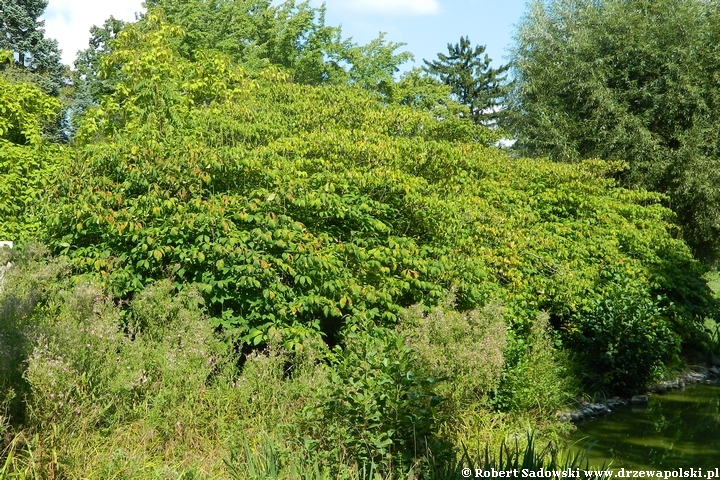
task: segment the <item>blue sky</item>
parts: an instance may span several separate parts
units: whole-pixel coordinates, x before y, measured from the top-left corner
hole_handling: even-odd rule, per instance
[[[342,25],[344,37],[352,37],[356,42],[364,44],[377,37],[380,32],[387,32],[387,40],[407,43],[405,49],[415,55],[415,65],[421,65],[423,59],[435,59],[438,52],[447,52],[447,43],[457,43],[461,36],[468,35],[473,44],[487,45],[487,52],[496,67],[505,62],[503,58],[507,53],[506,49],[511,43],[515,24],[520,20],[525,8],[525,0],[325,0],[327,11],[326,24],[335,26]],[[72,64],[77,50],[86,48],[89,36],[89,29],[93,24],[100,25],[111,15],[126,20],[134,20],[134,12],[141,10],[141,0],[50,0],[45,16],[47,36],[57,39],[63,51],[63,62]],[[319,0],[312,0],[312,5],[319,6],[323,2]]]
[[[447,53],[447,43],[458,43],[461,36],[468,36],[473,44],[487,45],[486,53],[492,58],[495,67],[505,63],[506,49],[511,43],[514,29],[525,11],[525,0],[326,0],[327,10],[327,24],[332,25],[342,25],[344,36],[351,36],[359,43],[366,43],[377,37],[379,32],[387,32],[387,39],[408,44],[404,48],[415,55],[415,64],[422,65],[422,59],[434,60],[439,52]],[[317,0],[316,5],[323,3]]]

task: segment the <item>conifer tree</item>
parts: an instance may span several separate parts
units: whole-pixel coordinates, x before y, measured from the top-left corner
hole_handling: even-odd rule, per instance
[[[474,122],[478,124],[484,124],[493,123],[502,113],[502,102],[509,89],[506,74],[509,66],[502,66],[496,69],[490,67],[491,60],[485,52],[486,46],[477,45],[473,48],[468,37],[461,37],[459,43],[454,45],[448,43],[448,54],[438,53],[438,60],[431,61],[425,60],[424,70],[445,84],[451,87],[453,94],[460,103],[469,107],[471,116]]]
[[[56,40],[45,38],[44,20],[38,20],[47,6],[47,0],[0,0],[0,50],[8,50],[13,53],[14,65],[21,72],[6,72],[6,77],[18,77],[25,76],[25,79],[37,84],[47,93],[53,96],[58,96],[64,83],[65,67],[61,64],[60,51]]]

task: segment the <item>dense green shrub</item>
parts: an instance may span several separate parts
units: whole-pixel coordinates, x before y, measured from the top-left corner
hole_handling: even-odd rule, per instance
[[[130,302],[148,285],[172,276],[174,292],[190,287],[201,294],[212,322],[252,346],[268,343],[271,331],[281,331],[284,347],[293,351],[321,332],[331,344],[341,339],[344,326],[371,321],[392,327],[404,308],[420,302],[431,307],[442,303],[450,289],[456,293],[458,310],[474,310],[495,299],[505,306],[504,318],[514,331],[506,357],[503,392],[527,392],[525,396],[498,394],[503,410],[523,409],[534,405],[523,363],[533,341],[527,339],[539,311],[547,311],[552,327],[561,332],[585,331],[595,305],[613,291],[620,278],[647,300],[658,299],[673,333],[687,343],[699,322],[715,313],[715,303],[688,248],[674,236],[671,213],[660,206],[661,196],[618,188],[611,177],[623,166],[596,161],[567,165],[507,157],[502,151],[484,146],[495,134],[460,117],[384,103],[371,94],[348,86],[313,87],[294,85],[283,71],[269,70],[253,81],[224,57],[201,51],[192,63],[174,50],[181,32],[173,26],[149,22],[144,30],[128,27],[119,35],[114,50],[102,61],[119,78],[116,90],[91,111],[79,131],[72,162],[59,168],[39,166],[40,178],[54,178],[45,198],[41,233],[56,253],[67,254],[76,271],[100,280],[115,299]],[[38,208],[39,189],[27,200],[11,200],[12,211]]]
[[[0,240],[18,241],[31,239],[36,235],[41,221],[37,214],[38,203],[42,203],[47,187],[55,177],[57,165],[63,160],[65,153],[59,146],[49,144],[42,138],[42,127],[44,121],[55,116],[61,105],[56,99],[46,95],[36,86],[27,84],[10,82],[0,75]]]
[[[332,368],[327,390],[321,395],[326,399],[312,415],[320,415],[328,425],[320,433],[324,439],[323,446],[328,449],[339,449],[343,455],[353,459],[361,466],[377,465],[383,471],[405,471],[415,465],[423,458],[433,456],[439,460],[450,453],[450,445],[437,438],[442,400],[436,393],[438,379],[430,376],[422,369],[414,352],[404,344],[404,339],[391,330],[367,324],[347,331],[344,348],[333,351]]]
[[[548,418],[554,416],[558,409],[567,404],[579,390],[573,377],[566,353],[557,349],[554,339],[555,335],[550,329],[546,315],[539,315],[532,324],[528,335],[524,336],[513,331],[505,351],[506,366],[492,398],[493,404],[502,411],[534,411],[541,418]]]
[[[367,318],[392,324],[402,309],[422,300],[427,306],[441,303],[449,289],[456,289],[458,309],[473,309],[495,298],[505,303],[508,322],[525,332],[539,311],[547,310],[556,329],[572,328],[577,315],[620,277],[649,287],[649,294],[661,296],[678,332],[712,312],[714,306],[687,247],[673,237],[670,212],[659,205],[660,196],[617,188],[610,178],[619,166],[596,161],[566,166],[536,160],[511,160],[501,151],[481,145],[493,134],[454,115],[444,118],[402,106],[384,104],[371,94],[349,87],[310,87],[291,84],[283,72],[267,71],[262,79],[249,80],[222,56],[198,54],[196,63],[184,59],[173,50],[178,30],[160,23],[143,31],[127,27],[105,63],[122,78],[115,92],[90,113],[78,136],[81,141],[76,160],[60,177],[46,215],[47,238],[54,251],[67,253],[79,269],[102,278],[119,298],[129,298],[146,284],[172,274],[179,289],[185,284],[197,285],[216,324],[235,329],[247,340],[259,344],[267,341],[270,328],[284,331],[286,347],[293,347],[320,330],[332,342],[345,324]]]
[[[680,338],[673,332],[664,310],[644,292],[633,291],[630,287],[620,285],[605,297],[595,301],[588,311],[578,317],[576,330],[569,332],[570,339],[586,367],[584,381],[593,388],[612,393],[633,394],[640,390],[676,360],[680,350]]]

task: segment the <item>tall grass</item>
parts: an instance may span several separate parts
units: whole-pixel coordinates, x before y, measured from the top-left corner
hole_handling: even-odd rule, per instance
[[[103,287],[73,276],[65,260],[48,257],[42,248],[30,248],[15,254],[0,301],[0,478],[193,479],[380,479],[457,478],[462,468],[480,468],[531,459],[537,465],[557,465],[561,456],[554,446],[538,449],[533,438],[521,440],[511,448],[501,442],[504,437],[525,431],[528,425],[544,426],[537,418],[493,410],[487,396],[503,370],[502,348],[489,351],[484,366],[469,354],[471,345],[503,345],[505,332],[499,307],[463,314],[439,310],[429,313],[434,325],[430,329],[420,308],[408,313],[398,331],[360,325],[349,334],[344,347],[329,351],[320,338],[307,341],[301,350],[285,351],[279,337],[264,349],[241,355],[229,340],[216,332],[204,314],[201,297],[189,287],[177,294],[170,280],[158,281],[121,305],[106,295]],[[432,346],[462,341],[465,336],[470,345],[458,345],[451,364],[442,363],[442,350]],[[470,372],[486,367],[476,378]]]
[[[506,471],[526,469],[536,471],[543,470],[592,469],[586,458],[586,450],[573,453],[564,452],[550,443],[540,447],[535,441],[531,433],[527,435],[522,447],[517,442],[512,445],[503,442],[497,451],[491,452],[487,446],[483,452],[472,455],[465,448],[452,464],[433,464],[421,474],[413,469],[400,475],[384,474],[378,471],[374,465],[353,466],[349,464],[343,465],[335,472],[317,462],[309,464],[283,460],[271,440],[266,438],[258,450],[245,445],[240,451],[232,451],[225,462],[226,474],[221,477],[236,480],[412,480],[420,478],[439,480],[454,480],[465,477],[464,472],[470,469],[474,478],[477,471]],[[39,479],[48,477],[28,462],[20,460],[15,454],[16,445],[14,444],[5,453],[5,462],[0,471],[0,480],[15,478]],[[186,479],[216,478],[203,475],[191,468],[183,471],[175,471],[176,476],[171,478]],[[98,472],[98,476],[89,478],[127,478],[118,472]],[[610,478],[603,467],[594,467],[599,474],[595,478]],[[169,478],[159,476],[137,478]]]
[[[412,470],[398,476],[383,475],[375,470],[373,465],[353,470],[344,471],[340,476],[332,475],[317,464],[304,467],[292,464],[285,466],[278,456],[274,447],[269,441],[263,444],[262,450],[255,452],[246,447],[240,459],[234,454],[228,464],[233,480],[280,480],[297,479],[320,480],[332,479],[345,480],[370,480],[385,479],[412,480],[420,477],[437,480],[454,480],[469,476],[464,473],[469,469],[473,478],[477,471],[520,471],[525,469],[537,472],[541,469],[548,470],[563,471],[569,469],[592,470],[600,473],[594,478],[610,478],[604,465],[592,467],[587,459],[588,447],[580,449],[561,449],[553,442],[538,444],[533,434],[529,432],[522,442],[517,439],[511,443],[503,441],[496,450],[492,451],[488,445],[482,451],[472,454],[464,447],[451,463],[436,464],[431,462],[427,470],[420,472]]]

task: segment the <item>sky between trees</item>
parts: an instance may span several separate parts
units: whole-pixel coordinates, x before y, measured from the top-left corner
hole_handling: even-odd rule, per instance
[[[438,52],[445,52],[447,43],[456,42],[460,36],[467,35],[474,44],[487,45],[487,51],[495,67],[505,63],[506,49],[512,41],[512,34],[525,9],[525,0],[508,0],[501,2],[484,0],[327,0],[327,25],[342,25],[344,37],[352,36],[358,43],[365,44],[377,37],[380,31],[387,32],[390,41],[407,43],[406,49],[415,56],[414,65],[421,66],[423,59],[434,59]],[[134,19],[134,13],[142,8],[140,0],[100,0],[92,3],[92,9],[86,0],[50,0],[44,16],[47,36],[58,40],[63,53],[63,62],[71,65],[78,50],[87,48],[90,28],[94,25],[100,26],[110,16],[129,21]],[[312,0],[312,6],[319,6],[324,2],[317,0]],[[411,68],[414,62],[409,62],[402,70]]]

